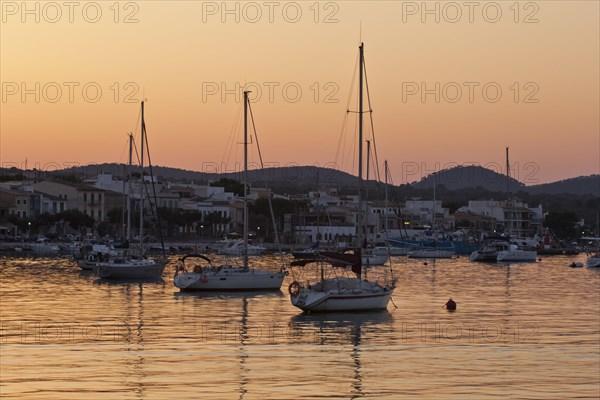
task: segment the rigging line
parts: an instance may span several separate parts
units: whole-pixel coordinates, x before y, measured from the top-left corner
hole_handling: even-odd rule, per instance
[[[241,108],[238,107],[237,111],[232,121],[231,128],[226,140],[226,144],[221,162],[224,164],[229,162],[235,141],[236,135],[238,130],[237,127],[240,114]]]
[[[346,112],[343,119],[342,128],[340,132],[340,136],[338,142],[338,148],[336,152],[336,164],[339,159],[340,146],[343,142],[342,153],[342,165],[343,163],[343,154],[345,151],[346,138],[345,135],[347,124],[347,120],[350,109],[350,104],[352,100],[352,94],[353,92],[357,74],[359,61],[359,57],[358,53],[356,58],[354,71],[352,76],[351,83],[346,105]]]
[[[381,181],[380,174],[378,156],[376,143],[374,126],[373,117],[372,113],[373,113],[371,102],[369,87],[368,82],[366,66],[366,62],[363,56],[363,64],[366,88],[368,105],[369,105],[369,117],[371,128],[371,133],[373,141],[374,152],[377,177],[377,181]]]
[[[403,219],[402,208],[400,205],[400,197],[399,192],[400,188],[394,185],[392,176],[390,171],[388,169],[389,178],[389,182],[392,186],[392,196],[396,205],[398,209],[397,219],[396,219],[401,240],[402,239],[402,235],[403,229],[407,239],[408,239],[408,235]]]
[[[124,154],[126,150],[128,147],[128,139],[126,143],[126,144],[122,149],[121,153],[118,160],[119,160],[119,164],[127,164],[126,162],[124,163],[122,161],[124,157]]]
[[[352,150],[350,151],[352,159],[351,169],[349,170],[351,174],[354,173],[354,168],[355,168],[357,164],[357,160],[356,159],[358,155],[358,150],[354,151],[357,147],[356,145],[358,141],[358,121],[356,121],[355,126],[354,133],[352,136],[351,148]],[[347,161],[349,161],[350,155],[349,156]]]
[[[248,108],[250,112],[250,116],[258,154],[261,168],[263,174],[265,173],[264,169],[264,165],[257,132],[254,119],[251,104],[248,100]],[[283,253],[276,223],[273,207],[272,206],[271,197],[270,195],[267,197],[275,236],[275,240],[278,245],[279,252]],[[267,175],[265,175],[265,185],[268,189]],[[283,254],[282,256],[282,262],[283,260]]]
[[[151,179],[155,205],[156,209],[156,216],[153,207],[151,207],[152,216],[155,223],[158,229],[161,242],[161,246],[163,251],[163,258],[167,259],[166,258],[165,248],[164,244],[164,240],[160,218],[158,214],[158,203],[155,184],[154,181],[153,169],[151,161],[147,131],[145,126],[145,122],[142,123],[142,128],[145,134],[144,137],[146,145],[146,150],[148,157],[148,164],[150,172]]]
[[[233,122],[229,135],[227,139],[225,151],[223,155],[222,162],[226,166],[229,162],[231,158],[231,154],[233,150],[236,145],[236,138],[239,128],[241,113],[243,107],[239,107],[235,116]]]
[[[137,133],[138,129],[140,125],[141,119],[141,107],[138,112],[138,114],[136,120],[135,127],[133,131],[135,133]]]
[[[343,119],[341,127],[340,135],[339,136],[335,159],[335,164],[339,170],[339,164],[343,164],[343,160],[345,151],[346,141],[346,137],[345,132],[347,128],[348,114],[349,113],[345,113]],[[340,149],[341,151],[341,161],[340,158]]]
[[[143,167],[140,176],[140,189],[145,191],[151,205],[151,199],[149,191],[145,183],[144,176],[144,169]],[[133,145],[138,163],[139,164],[141,160],[140,153],[138,152],[137,145],[134,139]],[[154,214],[154,209],[151,206],[152,219],[158,227],[157,218]],[[163,255],[166,256],[164,253],[164,244],[161,237],[161,244],[163,248]],[[140,207],[143,207],[142,200],[140,198]],[[145,123],[142,127],[145,133]],[[150,157],[149,159],[149,166],[151,170]],[[134,191],[130,185],[130,192]],[[152,169],[151,172],[151,177],[153,181]],[[147,138],[146,138],[145,142],[148,146]],[[162,236],[162,229],[158,229],[161,231]],[[156,196],[155,198],[155,205],[156,203]],[[148,155],[149,158],[149,152]]]

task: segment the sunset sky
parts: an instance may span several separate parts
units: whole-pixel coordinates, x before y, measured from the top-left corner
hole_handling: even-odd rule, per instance
[[[339,165],[342,170],[357,172],[349,154],[357,116],[348,116],[343,163],[336,157],[361,40],[364,44],[379,161],[388,160],[395,183],[417,180],[437,168],[459,164],[504,165],[504,146],[510,146],[515,177],[527,184],[543,183],[576,176],[600,173],[599,1],[473,2],[471,8],[463,2],[340,1],[334,2],[214,2],[192,1],[76,2],[73,7],[60,3],[1,1],[0,53],[2,90],[0,121],[0,163],[5,166],[52,169],[77,164],[126,161],[127,132],[136,131],[140,99],[147,98],[146,117],[153,164],[209,172],[218,164],[233,171],[243,151],[236,143],[229,158],[226,153],[241,105],[241,87],[250,81],[253,94],[263,93],[253,106],[264,161],[271,165]],[[349,103],[356,110],[356,93]],[[242,142],[238,134],[233,143]]]

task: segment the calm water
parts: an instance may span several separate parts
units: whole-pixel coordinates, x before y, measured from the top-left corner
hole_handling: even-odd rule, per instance
[[[233,398],[258,399],[325,398],[433,398],[440,399],[529,398],[600,398],[600,271],[567,267],[574,260],[585,261],[580,257],[547,257],[539,263],[502,266],[470,263],[466,258],[428,262],[398,258],[393,270],[400,283],[388,311],[358,314],[304,315],[290,305],[286,289],[292,277],[286,279],[282,292],[274,293],[197,295],[180,293],[172,284],[175,262],[170,263],[160,283],[111,283],[82,272],[70,260],[0,258],[0,295],[1,325],[0,394],[6,398],[29,399],[100,399]],[[458,303],[458,311],[450,314],[442,306],[450,296]],[[268,264],[268,257],[257,261]]]

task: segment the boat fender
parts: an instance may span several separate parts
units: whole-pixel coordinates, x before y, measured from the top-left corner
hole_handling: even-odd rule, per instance
[[[300,285],[297,281],[294,281],[289,285],[288,290],[289,294],[293,297],[297,296],[300,290]]]

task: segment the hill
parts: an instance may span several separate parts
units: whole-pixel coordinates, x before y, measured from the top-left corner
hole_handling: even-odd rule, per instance
[[[353,175],[333,169],[310,166],[294,166],[290,167],[270,167],[263,169],[255,169],[248,171],[248,180],[257,187],[267,184],[277,193],[298,193],[316,189],[317,175],[320,185],[333,185],[345,191],[355,188],[357,180]],[[476,190],[505,194],[507,189],[507,180],[505,175],[479,166],[458,166],[431,174],[414,183],[401,186],[408,194],[425,193],[431,190],[436,182],[439,191]],[[600,195],[600,174],[567,179],[551,183],[528,186],[511,177],[509,189],[512,193],[526,192],[532,195],[557,194],[586,195]],[[42,172],[34,170],[23,171],[15,168],[0,168],[0,174],[7,178],[23,174],[32,179],[45,179],[55,177],[69,178],[75,180],[93,178],[99,173],[109,173],[120,178],[126,174],[124,164],[105,163],[70,168],[48,172]],[[175,182],[206,184],[224,177],[241,181],[243,177],[242,172],[214,173],[194,171],[154,165],[153,172],[159,179]],[[371,182],[369,186],[374,188],[383,186]]]
[[[481,188],[493,192],[499,192],[506,193],[507,187],[507,179],[505,175],[479,166],[459,166],[433,173],[423,178],[418,182],[411,184],[412,187],[418,189],[432,189],[435,182],[439,187],[443,185],[447,190],[456,190],[468,188]],[[515,179],[510,178],[509,190],[513,193],[521,191],[527,190],[526,186],[522,183]]]
[[[560,194],[564,193],[580,195],[588,195],[586,194],[600,196],[600,174],[595,174],[597,175],[582,176],[545,184],[535,185],[528,187],[527,191],[532,194]]]

